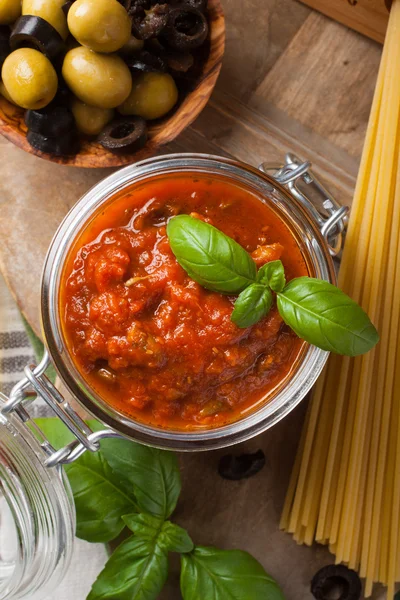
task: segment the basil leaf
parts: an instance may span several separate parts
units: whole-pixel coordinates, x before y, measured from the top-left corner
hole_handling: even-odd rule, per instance
[[[333,285],[325,281],[306,277],[291,280],[283,291],[277,294],[277,303],[279,312],[284,321],[298,336],[324,350],[350,356],[356,356],[369,351],[379,340],[379,335],[364,310],[343,292]]]
[[[181,591],[184,600],[199,600],[200,598],[210,600],[224,600],[228,599],[237,600],[284,600],[283,594],[277,583],[265,571],[261,564],[248,553],[238,550],[221,550],[211,547],[196,547],[191,554],[181,555]]]
[[[117,537],[125,526],[121,516],[138,509],[133,494],[127,492],[119,476],[115,475],[106,461],[101,451],[95,453],[87,452],[73,463],[64,467],[70,483],[74,498],[76,511],[77,537],[93,543],[107,542]],[[64,446],[74,439],[72,435],[58,418],[42,418],[35,421],[52,445],[57,448]],[[90,421],[90,427],[96,426],[96,422]]]
[[[167,578],[168,572],[168,556],[167,551],[161,548],[158,542],[158,537],[150,538],[144,538],[135,535],[129,538],[119,546],[111,556],[93,586],[87,600],[156,600],[159,596]]]
[[[258,271],[257,276],[257,282],[261,283],[270,287],[273,291],[278,292],[282,291],[286,283],[284,268],[283,264],[280,260],[276,260],[267,263],[261,267]]]
[[[245,328],[251,326],[267,315],[271,308],[273,299],[270,289],[259,283],[254,283],[249,286],[240,294],[235,302],[233,311],[230,319],[240,328]]]
[[[151,515],[140,513],[142,514],[127,515],[122,518],[129,529],[139,536],[146,539],[151,539],[158,536],[158,543],[164,550],[174,552],[184,553],[193,551],[194,545],[189,535],[186,530],[169,521],[165,521]]]
[[[169,221],[167,227],[167,233],[172,250],[178,262],[188,274],[192,278],[204,287],[214,291],[229,294],[239,293],[256,279],[256,266],[250,255],[235,241],[214,227],[198,219],[185,215],[178,215]]]
[[[102,441],[102,452],[115,474],[132,488],[139,508],[143,511],[164,519],[169,517],[175,508],[181,489],[180,473],[176,455],[170,452],[148,447],[121,439],[107,439]]]
[[[166,549],[172,552],[185,553],[192,552],[194,545],[187,531],[181,527],[167,520],[163,525],[160,537],[160,544]]]

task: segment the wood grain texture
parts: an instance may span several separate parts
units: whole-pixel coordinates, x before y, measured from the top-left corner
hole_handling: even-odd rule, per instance
[[[115,167],[127,165],[155,154],[159,148],[170,142],[192,123],[204,107],[208,100],[215,86],[221,67],[225,44],[225,20],[220,0],[209,0],[208,11],[210,34],[209,38],[210,48],[209,54],[203,66],[202,72],[193,85],[193,90],[184,97],[173,113],[155,124],[149,124],[148,132],[149,136],[147,143],[142,149],[134,153],[121,154],[114,154],[103,147],[95,141],[84,140],[80,152],[76,155],[69,157],[58,157],[54,155],[43,153],[31,146],[26,139],[26,126],[24,122],[24,110],[10,103],[0,95],[0,133],[14,144],[29,153],[52,162],[75,167],[94,168]]]
[[[301,0],[305,4],[313,8],[380,43],[383,43],[387,27],[389,13],[387,8],[390,4],[390,0]]]

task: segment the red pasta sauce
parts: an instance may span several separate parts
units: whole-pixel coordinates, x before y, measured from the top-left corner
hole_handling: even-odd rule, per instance
[[[205,220],[233,238],[251,254],[259,267],[271,260],[282,259],[287,279],[309,274],[297,241],[287,226],[275,212],[250,191],[220,177],[185,173],[159,177],[134,185],[108,202],[78,236],[67,258],[62,279],[60,298],[63,332],[68,349],[78,370],[86,381],[108,404],[131,418],[156,427],[183,430],[216,427],[238,420],[269,399],[285,382],[298,362],[305,345],[283,322],[275,305],[267,316],[252,327],[240,329],[230,320],[235,298],[206,290],[190,278],[177,262],[171,250],[166,233],[167,220],[177,214],[187,214]]]

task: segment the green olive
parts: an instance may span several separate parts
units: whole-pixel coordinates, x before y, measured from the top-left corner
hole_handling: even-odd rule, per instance
[[[23,48],[13,51],[6,59],[2,68],[2,79],[7,91],[12,99],[17,105],[27,109],[39,109],[44,107],[51,102],[56,94],[58,85],[58,80],[56,72],[50,61],[39,51],[29,48]]]
[[[0,81],[0,94],[9,102],[15,105],[15,103],[8,92],[5,86],[3,81]]]
[[[21,14],[22,8],[21,3],[22,5],[22,0],[0,0],[0,24],[12,24],[18,19]]]
[[[98,135],[103,129],[112,119],[114,115],[114,109],[107,109],[90,106],[82,102],[78,98],[73,98],[71,105],[71,109],[75,119],[77,127],[81,132],[87,135]]]
[[[110,53],[119,50],[129,39],[131,35],[131,21],[125,8],[116,0],[76,0],[72,5],[68,13],[68,26],[71,33],[79,42],[80,44],[98,52]]]
[[[22,15],[29,15],[38,16],[44,19],[55,28],[64,40],[66,40],[68,33],[67,19],[62,9],[65,0],[23,0],[22,5]]]
[[[170,74],[147,72],[139,74],[133,81],[132,90],[128,98],[118,108],[119,112],[124,115],[136,115],[148,120],[156,119],[163,116],[171,110],[176,103],[178,98],[178,91],[174,80]]]
[[[124,55],[130,55],[141,50],[142,50],[145,41],[138,39],[132,35],[131,35],[129,39],[123,46],[120,50],[120,53]]]
[[[70,50],[65,56],[62,69],[62,74],[70,90],[84,103],[101,108],[114,108],[126,100],[130,93],[132,85],[132,80],[130,72],[123,60],[117,55],[100,54],[82,46]]]

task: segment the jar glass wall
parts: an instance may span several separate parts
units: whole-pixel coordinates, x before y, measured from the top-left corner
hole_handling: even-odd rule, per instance
[[[5,416],[1,412],[1,408],[6,399],[0,396],[0,596],[0,600],[40,600],[56,586],[66,572],[71,556],[75,527],[75,514],[73,500],[68,483],[61,469],[50,469],[44,466],[46,455],[33,431],[15,414]]]

